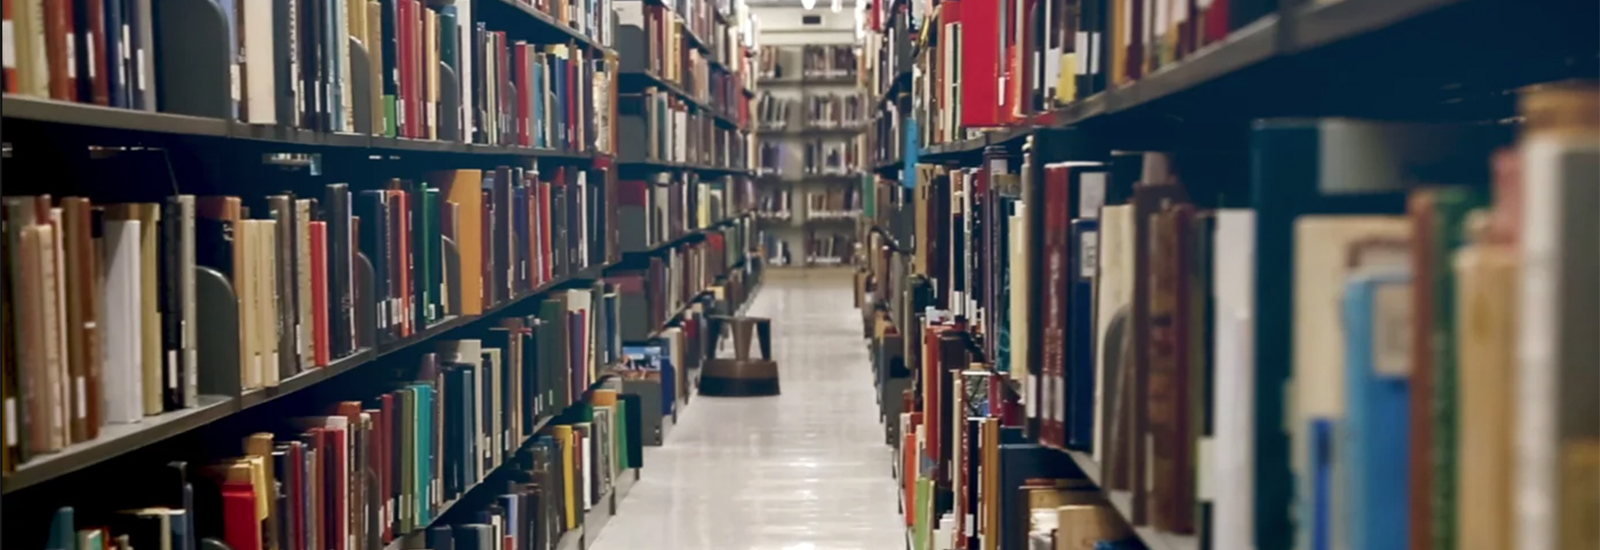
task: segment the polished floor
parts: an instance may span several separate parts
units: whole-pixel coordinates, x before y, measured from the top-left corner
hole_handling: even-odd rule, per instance
[[[592,546],[592,550],[892,550],[904,547],[904,525],[898,513],[890,456],[879,424],[859,315],[852,305],[850,271],[840,269],[772,271],[747,314],[774,320],[774,353],[781,369],[782,396],[766,398],[694,398],[662,447],[647,447],[642,476]]]

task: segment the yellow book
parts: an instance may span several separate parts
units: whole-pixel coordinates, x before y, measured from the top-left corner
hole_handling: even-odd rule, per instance
[[[552,436],[560,445],[563,465],[561,474],[563,478],[565,507],[565,521],[567,530],[575,529],[578,525],[578,511],[581,509],[575,495],[574,462],[574,450],[575,444],[573,427],[568,425],[557,425],[551,427]]]
[[[1458,384],[1459,428],[1456,457],[1459,463],[1456,480],[1457,532],[1458,550],[1495,550],[1512,548],[1515,451],[1515,361],[1517,258],[1516,250],[1506,245],[1482,243],[1460,248],[1453,258],[1456,281],[1456,315]],[[1475,212],[1468,221],[1468,228],[1483,226],[1483,216]]]

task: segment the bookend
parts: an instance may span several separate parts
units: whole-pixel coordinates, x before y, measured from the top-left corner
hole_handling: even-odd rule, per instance
[[[461,276],[459,248],[454,240],[448,237],[441,237],[441,258],[443,262],[444,278],[446,282],[445,309],[445,315],[461,315]]]
[[[236,295],[228,279],[219,272],[209,267],[197,266],[195,270],[197,321],[196,345],[198,358],[197,389],[199,394],[238,397],[242,392],[240,361],[240,309]]]
[[[236,104],[232,93],[229,36],[226,16],[218,4],[211,0],[164,0],[155,3],[155,29],[156,81],[160,112],[233,120],[237,119]]]
[[[445,141],[464,141],[461,123],[461,113],[459,77],[449,65],[441,61],[439,65],[439,94],[437,128],[437,139]]]
[[[366,46],[358,39],[351,37],[349,43],[351,88],[354,118],[354,124],[352,129],[355,133],[370,135],[376,133],[378,121],[374,120],[373,89],[374,84],[371,78],[371,59]]]
[[[355,257],[355,279],[357,300],[355,305],[356,313],[356,341],[358,349],[373,349],[377,344],[377,303],[374,295],[375,284],[374,265],[364,253],[356,252]]]

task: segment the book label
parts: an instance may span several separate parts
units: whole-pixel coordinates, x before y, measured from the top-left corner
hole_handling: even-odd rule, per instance
[[[177,350],[169,350],[167,353],[166,363],[167,367],[167,388],[176,390],[178,387],[178,359]]]
[[[74,378],[75,392],[75,418],[79,419],[83,419],[87,418],[87,403],[86,380],[82,375]]]
[[[96,68],[96,53],[98,49],[95,43],[93,34],[89,34],[85,36],[88,42],[87,59],[87,69],[89,78],[93,79],[97,77]]]
[[[17,402],[16,398],[6,398],[4,401],[4,442],[7,447],[19,445],[19,436],[17,408]]]
[[[4,44],[3,53],[3,66],[6,68],[16,68],[15,51],[15,43],[13,25],[12,20],[5,20],[0,26],[0,41]],[[8,413],[8,419],[13,417]]]
[[[64,35],[66,55],[69,61],[66,65],[67,78],[72,79],[76,79],[77,77],[75,60],[77,59],[75,48],[75,33],[68,33]]]

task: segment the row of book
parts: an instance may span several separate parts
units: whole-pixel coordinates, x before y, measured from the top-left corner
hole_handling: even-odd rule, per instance
[[[623,396],[615,379],[588,388],[600,362],[620,361],[622,349],[609,325],[618,302],[600,286],[551,295],[535,317],[503,319],[489,340],[439,341],[437,353],[424,353],[414,367],[398,369],[390,390],[363,401],[343,401],[332,406],[327,415],[283,419],[274,429],[247,436],[238,456],[194,467],[184,462],[170,462],[158,477],[161,485],[141,508],[113,512],[92,507],[61,509],[54,518],[47,547],[86,550],[108,548],[190,549],[219,541],[234,549],[380,548],[411,533],[425,532],[429,544],[452,527],[437,524],[444,510],[484,483],[504,483],[506,490],[486,512],[520,511],[514,523],[497,524],[512,549],[551,549],[562,533],[572,530],[622,471],[642,465],[638,434],[627,429],[628,406],[639,407],[638,396]],[[478,528],[456,526],[456,540],[482,534]]]
[[[734,168],[742,167],[747,162],[749,139],[741,131],[719,125],[713,115],[685,101],[669,91],[654,87],[647,87],[638,94],[620,96],[619,133],[619,156],[623,162],[670,162]]]
[[[764,265],[781,267],[793,265],[795,260],[793,253],[788,242],[775,232],[763,230],[758,235]]]
[[[920,73],[918,87],[926,101],[915,117],[923,123],[923,145],[965,138],[964,129],[1014,125],[1028,122],[1036,115],[1130,82],[1184,59],[1272,12],[1277,7],[1269,2],[1232,2],[1199,6],[1165,0],[1088,0],[1067,6],[1046,3],[1036,6],[1024,0],[947,0],[938,3],[938,16],[917,57]],[[1002,86],[965,85],[998,81]]]
[[[926,445],[934,442],[935,432],[923,423],[924,412],[901,413],[889,422],[896,422],[895,463],[906,522],[914,546],[925,548],[1023,548],[1043,550],[1136,550],[1145,548],[1102,491],[1079,470],[1058,461],[1054,452],[1026,442],[1020,428],[1005,425],[998,410],[1003,382],[991,370],[955,370],[950,374],[949,408],[960,412],[961,420],[948,428],[952,450],[948,491],[939,488],[932,465],[924,461]],[[947,319],[929,324],[917,346],[927,346],[927,353],[949,353],[941,357],[954,362],[961,359],[956,347],[967,342],[960,323]],[[938,514],[942,506],[950,509],[948,514]]]
[[[621,27],[618,51],[623,60],[623,71],[651,74],[677,86],[697,101],[722,111],[736,113],[743,98],[741,78],[733,74],[734,68],[716,58],[714,53],[694,46],[689,40],[690,31],[684,29],[673,9],[663,4],[638,0],[624,0],[616,4],[618,23]],[[695,34],[703,39],[707,34]]]
[[[1360,548],[1564,548],[1597,538],[1587,513],[1600,504],[1588,482],[1600,468],[1600,417],[1593,408],[1592,339],[1596,233],[1577,204],[1593,199],[1600,148],[1600,90],[1587,81],[1524,90],[1515,142],[1506,127],[1410,124],[1351,120],[1266,120],[1255,123],[1248,159],[1219,160],[1214,151],[1106,152],[1079,130],[1037,134],[1019,170],[1001,155],[974,169],[918,168],[915,273],[906,290],[953,320],[926,330],[956,332],[975,356],[943,360],[945,336],[925,336],[919,376],[923,472],[939,486],[949,486],[965,455],[951,428],[968,420],[946,395],[961,395],[957,374],[975,363],[1021,396],[1001,408],[1002,425],[1020,427],[1064,463],[1094,464],[1101,488],[1127,497],[1127,522],[1196,539],[1217,548],[1323,546],[1341,542]],[[1328,171],[1355,162],[1360,173]]]
[[[24,465],[30,458],[96,438],[104,425],[140,422],[145,417],[197,406],[201,394],[230,395],[268,387],[368,347],[406,338],[450,315],[474,315],[605,260],[612,247],[603,185],[588,182],[591,171],[561,167],[541,178],[537,169],[436,171],[421,180],[388,179],[370,190],[352,191],[348,183],[326,185],[320,198],[283,194],[252,198],[175,196],[158,203],[94,204],[80,197],[17,196],[5,198],[6,259],[4,295],[7,331],[6,398],[16,412],[5,419],[17,435],[6,444],[7,471]],[[356,271],[365,263],[374,274],[371,296],[358,296]],[[199,296],[218,282],[230,303],[201,303]],[[203,332],[214,326],[238,326],[236,335]]]
[[[813,230],[807,233],[805,245],[805,257],[808,265],[843,265],[853,263],[856,253],[854,235],[832,232],[825,233]]]
[[[794,158],[795,144],[787,142],[763,141],[760,147],[758,173],[764,175],[778,175],[798,172],[806,176],[845,175],[859,173],[862,169],[859,157],[859,148],[853,140],[825,139],[818,138],[805,141],[799,144],[798,158]]]
[[[688,307],[704,292],[712,288],[718,276],[728,271],[729,252],[726,247],[729,239],[721,231],[708,233],[705,240],[676,247],[664,255],[651,257],[643,266],[634,269],[622,268],[608,274],[605,280],[618,288],[624,304],[622,331],[624,340],[631,343],[646,342],[658,335],[658,329],[668,325],[678,313]]]
[[[841,78],[854,76],[858,70],[855,48],[854,44],[837,44],[833,45],[777,46],[763,46],[758,53],[761,78],[779,80],[791,80],[821,78]],[[799,65],[799,71],[795,70],[795,65]]]
[[[563,534],[584,526],[585,511],[610,505],[606,500],[623,477],[643,465],[643,435],[639,420],[641,396],[623,392],[621,379],[612,377],[598,384],[588,397],[527,444],[527,449],[515,455],[504,494],[497,495],[491,504],[469,516],[471,521],[429,527],[419,541],[427,548],[449,550],[484,550],[488,549],[547,550],[557,548]]]
[[[865,100],[861,93],[829,93],[807,95],[804,100],[806,104],[804,126],[810,128],[851,128],[863,125],[867,118]]]
[[[654,175],[653,180],[623,180],[618,183],[616,210],[622,232],[620,248],[623,252],[642,251],[711,227],[728,219],[738,212],[746,211],[753,195],[748,178],[729,176],[705,180],[692,173],[661,172]]]
[[[806,193],[807,213],[807,218],[828,217],[835,217],[859,213],[862,208],[860,189],[856,186],[830,189],[825,191],[812,191]]]
[[[867,74],[867,88],[875,96],[880,97],[888,93],[896,78],[911,71],[914,65],[915,35],[920,30],[906,13],[912,9],[911,3],[881,5],[870,7],[864,27],[869,31],[862,43],[863,72]]]
[[[908,154],[907,145],[913,139],[916,126],[914,122],[906,118],[898,102],[889,102],[878,112],[869,137],[872,148],[874,166],[888,162],[900,165]],[[910,164],[915,164],[915,157]]]
[[[96,0],[68,1],[17,0],[5,20],[19,32],[5,35],[5,92],[123,108],[204,116],[314,130],[575,150],[606,150],[606,113],[614,67],[578,42],[536,45],[508,37],[505,28],[491,29],[492,18],[473,18],[473,2],[437,4],[413,0],[214,1],[152,10],[152,0]],[[529,4],[582,34],[608,45],[611,9],[607,0]],[[223,43],[203,45],[228,52],[218,59],[192,59],[194,28],[218,20]],[[363,97],[356,97],[357,79],[370,82]],[[219,63],[213,71],[199,66],[205,62]]]
[[[757,99],[755,116],[760,129],[779,130],[786,129],[789,125],[791,107],[797,103],[796,99],[777,97],[766,91],[762,91]]]
[[[794,209],[793,197],[794,191],[789,188],[765,190],[757,204],[756,210],[759,216],[787,219],[792,217]]]

